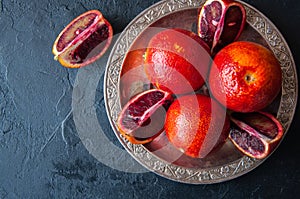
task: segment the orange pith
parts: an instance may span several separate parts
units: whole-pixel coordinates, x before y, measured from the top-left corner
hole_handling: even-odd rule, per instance
[[[95,24],[97,16],[98,17],[102,17],[102,14],[97,11],[90,11],[83,16],[81,15],[73,21],[73,23],[67,26],[60,36],[56,39],[58,39],[56,48],[54,49],[58,52],[62,52],[70,43],[75,42],[74,40],[79,34],[83,34],[87,29],[89,27]],[[64,42],[61,40],[65,39],[65,41]]]

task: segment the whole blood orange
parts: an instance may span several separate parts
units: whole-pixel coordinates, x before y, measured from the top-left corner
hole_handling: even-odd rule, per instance
[[[157,89],[150,89],[139,94],[133,97],[123,108],[118,118],[117,123],[118,128],[121,134],[127,138],[131,143],[136,144],[143,144],[147,143],[151,141],[158,135],[163,131],[164,126],[164,122],[166,114],[165,105],[169,104],[173,99],[170,93]]]
[[[145,56],[146,48],[137,48],[139,49],[134,49],[129,51],[126,55],[123,64],[122,69],[121,76],[136,67],[142,66],[143,68],[145,60]]]
[[[208,96],[199,94],[195,95],[186,95],[178,98],[172,103],[167,112],[165,127],[166,134],[169,140],[174,146],[187,155],[196,158],[202,158],[206,156],[215,148],[225,141],[228,136],[230,126],[226,111],[221,105]]]
[[[144,55],[146,51],[146,48],[140,48],[132,50],[131,50],[126,54],[122,67],[120,82],[119,88],[120,86],[121,101],[122,105],[123,105],[128,102],[130,98],[131,98],[135,95],[145,90],[146,90],[150,89],[151,85],[145,73],[144,68]]]
[[[211,93],[218,101],[229,109],[239,112],[252,112],[260,110],[264,108],[271,103],[278,94],[280,92],[282,80],[282,74],[280,65],[273,53],[269,50],[261,45],[256,43],[245,41],[238,41],[228,45],[217,53],[213,62],[209,77],[209,85]]]
[[[180,29],[166,29],[154,35],[149,42],[145,57],[145,71],[150,81],[158,88],[177,94],[189,93],[202,87],[207,76],[211,57],[210,59],[209,49],[206,43],[197,35],[191,31]]]
[[[111,42],[113,34],[112,28],[110,24],[103,16],[98,10],[91,10],[82,14],[76,18],[65,27],[58,36],[55,41],[53,45],[52,52],[55,56],[54,59],[59,61],[63,66],[71,68],[78,68],[89,64],[93,62],[99,58],[105,53],[109,46]]]

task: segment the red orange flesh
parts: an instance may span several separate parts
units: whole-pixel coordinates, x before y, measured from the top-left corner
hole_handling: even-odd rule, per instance
[[[55,56],[54,58],[60,62],[63,66],[71,68],[78,68],[89,64],[95,61],[103,55],[106,51],[111,43],[113,32],[112,28],[109,22],[103,17],[102,13],[97,10],[91,10],[82,14],[70,22],[61,32],[56,39],[53,45],[52,52]]]
[[[123,135],[131,142],[135,144],[143,144],[147,143],[151,141],[158,135],[163,131],[166,112],[164,106],[170,101],[172,101],[172,97],[170,93],[157,89],[152,89],[143,92],[137,95],[130,100],[123,108],[121,112],[117,121],[117,125],[120,132]]]
[[[229,136],[230,139],[235,146],[243,153],[248,156],[253,158],[262,159],[268,156],[276,146],[283,136],[283,128],[281,124],[271,113],[261,112],[243,113],[233,113],[230,118],[233,123]]]
[[[208,44],[211,49],[211,52],[214,54],[227,45],[237,40],[241,34],[244,28],[246,21],[246,12],[242,4],[236,1],[232,0],[207,0],[202,7],[199,13],[198,20],[198,35]]]

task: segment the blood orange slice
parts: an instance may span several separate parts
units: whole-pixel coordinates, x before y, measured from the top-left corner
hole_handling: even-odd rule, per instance
[[[199,13],[198,20],[198,34],[211,48],[211,50],[214,54],[216,52],[228,44],[238,39],[240,35],[243,30],[246,20],[246,13],[244,8],[242,4],[238,2],[231,0],[207,0],[201,9]]]
[[[59,61],[63,66],[71,68],[78,68],[89,64],[93,62],[102,56],[106,51],[111,43],[113,32],[112,28],[110,24],[102,15],[98,10],[92,10],[82,14],[76,18],[64,28],[58,36],[55,41],[51,52],[55,55],[54,59]]]
[[[261,159],[265,157],[270,154],[276,145],[283,135],[283,130],[282,126],[278,120],[272,115],[268,113],[264,112],[240,113],[235,112],[231,114],[231,120],[233,123],[229,136],[230,139],[237,148],[244,154],[253,158]]]
[[[139,94],[132,98],[123,108],[118,118],[117,123],[118,128],[121,134],[125,136],[131,143],[136,144],[143,144],[147,143],[151,141],[158,135],[163,131],[164,124],[165,120],[166,112],[164,105],[169,104],[172,99],[172,95],[168,92],[157,89],[150,89]]]

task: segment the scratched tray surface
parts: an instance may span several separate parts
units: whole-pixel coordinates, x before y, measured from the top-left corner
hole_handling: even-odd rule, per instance
[[[127,52],[140,47],[145,47],[148,41],[149,35],[149,30],[160,28],[181,28],[194,31],[196,30],[196,25],[198,9],[203,5],[204,1],[192,0],[184,0],[180,1],[164,0],[150,7],[144,11],[131,22],[125,29],[116,42],[108,60],[106,71],[104,84],[105,100],[108,117],[114,131],[120,142],[129,153],[142,165],[149,170],[157,174],[172,180],[192,184],[207,184],[220,182],[232,179],[244,174],[250,171],[262,163],[264,160],[256,160],[243,155],[235,148],[231,142],[227,140],[224,146],[219,150],[202,159],[191,158],[180,154],[168,141],[164,132],[150,143],[143,145],[134,145],[128,142],[125,138],[121,136],[116,127],[116,121],[124,101],[122,98],[120,87],[120,81],[123,61]],[[292,55],[286,42],[281,34],[269,19],[256,9],[246,3],[242,2],[245,7],[247,15],[247,24],[239,40],[253,41],[261,44],[272,50],[281,64],[283,75],[282,91],[270,106],[265,109],[276,116],[283,126],[285,136],[292,121],[296,107],[297,97],[297,84],[296,68]]]

